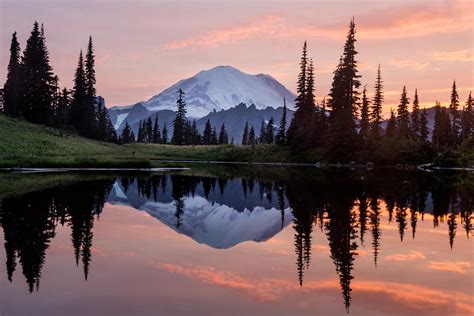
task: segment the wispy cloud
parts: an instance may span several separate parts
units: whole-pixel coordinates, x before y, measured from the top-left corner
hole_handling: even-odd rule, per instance
[[[406,59],[399,59],[392,61],[391,64],[397,67],[406,68],[410,68],[414,70],[419,71],[427,68],[430,64],[427,62],[419,62],[414,60]]]
[[[453,262],[449,261],[430,261],[429,267],[432,269],[463,274],[464,274],[467,270],[472,268],[472,263],[465,261],[457,261]]]
[[[453,51],[439,52],[434,54],[433,57],[434,60],[447,61],[458,61],[462,62],[467,61],[472,61],[474,60],[474,56],[472,52],[466,49],[466,50]]]
[[[389,7],[382,10],[376,10],[356,18],[358,38],[369,39],[380,39],[403,38],[426,36],[441,33],[449,33],[465,31],[472,28],[472,14],[463,0],[455,2],[443,3],[435,5],[409,5],[401,7]],[[221,28],[190,38],[168,42],[162,46],[160,50],[171,50],[187,48],[213,48],[236,43],[252,39],[264,38],[268,39],[297,37],[304,38],[318,38],[341,39],[346,34],[348,21],[340,21],[330,24],[299,24],[289,20],[284,15],[263,15],[234,26]]]
[[[392,282],[359,281],[352,283],[353,295],[358,295],[358,305],[366,305],[375,308],[373,302],[375,296],[378,301],[385,302],[376,307],[384,314],[404,314],[408,311],[412,312],[416,311],[420,315],[429,315],[435,312],[445,311],[456,314],[468,314],[474,312],[473,307],[469,305],[474,296],[457,291],[441,290],[433,289],[417,285]],[[306,282],[301,288],[296,281],[274,278],[265,278],[253,279],[231,272],[220,271],[213,267],[173,264],[156,261],[151,263],[158,269],[193,279],[204,283],[239,291],[253,298],[263,302],[271,303],[284,297],[288,298],[290,294],[300,298],[303,293],[313,294],[322,292],[327,294],[336,295],[339,291],[339,284],[337,279],[330,279]],[[364,302],[366,297],[371,299]]]
[[[426,258],[424,254],[420,252],[416,251],[411,251],[410,253],[406,254],[397,253],[395,254],[389,255],[384,258],[387,260],[400,261],[404,261],[421,260]]]

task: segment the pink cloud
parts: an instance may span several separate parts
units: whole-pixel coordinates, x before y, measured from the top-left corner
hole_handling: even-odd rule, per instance
[[[452,272],[456,273],[463,274],[468,270],[472,268],[472,264],[471,262],[463,261],[457,261],[453,262],[447,261],[430,261],[429,268],[436,270],[439,270],[448,272]]]
[[[416,251],[411,251],[410,253],[406,254],[404,254],[398,253],[386,256],[385,257],[386,260],[399,261],[407,261],[418,260],[422,260],[426,258],[424,254],[420,252]]]
[[[359,298],[358,303],[372,309],[383,310],[385,314],[410,313],[415,312],[421,315],[428,315],[442,311],[448,311],[454,314],[471,314],[474,310],[471,304],[474,296],[457,291],[450,291],[433,289],[417,285],[392,282],[364,281],[354,281],[351,286],[353,290],[353,295]],[[314,295],[315,293],[336,295],[339,291],[339,284],[337,279],[330,279],[306,282],[302,288],[296,282],[283,279],[271,278],[251,279],[232,272],[219,271],[215,267],[171,264],[156,261],[151,263],[158,269],[197,280],[203,283],[240,291],[249,296],[263,302],[271,303],[293,294],[300,298],[301,293]],[[374,297],[379,301],[385,303],[374,306]]]
[[[439,52],[434,54],[433,58],[434,60],[447,61],[457,61],[461,62],[468,61],[473,61],[474,57],[473,53],[466,49],[466,50],[453,51]]]

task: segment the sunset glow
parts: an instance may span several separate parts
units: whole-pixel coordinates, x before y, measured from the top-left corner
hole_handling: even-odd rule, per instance
[[[474,85],[472,69],[473,55],[472,39],[474,30],[472,1],[467,0],[445,1],[440,0],[392,1],[362,1],[356,6],[350,1],[273,1],[124,1],[45,1],[3,0],[0,5],[0,83],[5,82],[11,33],[17,31],[22,50],[35,20],[44,23],[52,64],[60,79],[60,85],[71,88],[74,69],[80,48],[85,50],[89,34],[94,38],[97,57],[97,92],[106,98],[107,106],[132,104],[150,98],[177,81],[218,65],[231,65],[251,74],[262,73],[270,74],[291,90],[295,91],[299,57],[303,41],[308,40],[310,56],[315,60],[317,100],[326,96],[329,90],[333,71],[341,54],[349,21],[354,15],[357,28],[357,47],[362,84],[367,84],[370,95],[373,89],[377,65],[381,63],[386,97],[384,114],[397,105],[403,84],[407,86],[409,97],[413,98],[414,89],[418,88],[421,106],[432,107],[437,99],[444,105],[448,104],[450,84],[456,79],[460,96],[463,104]]]

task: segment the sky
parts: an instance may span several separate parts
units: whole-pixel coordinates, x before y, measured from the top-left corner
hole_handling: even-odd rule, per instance
[[[403,86],[406,85],[410,98],[418,88],[422,107],[432,107],[437,99],[448,106],[452,82],[455,78],[462,105],[474,86],[474,8],[472,0],[332,0],[290,0],[189,0],[185,1],[113,0],[0,0],[0,85],[5,82],[11,35],[16,30],[22,50],[35,20],[44,24],[51,63],[60,80],[60,85],[71,88],[79,51],[86,48],[89,35],[93,38],[96,54],[97,92],[105,98],[107,106],[128,105],[150,98],[179,80],[190,77],[202,70],[221,65],[230,65],[250,74],[266,73],[272,75],[294,93],[298,71],[298,67],[303,41],[308,40],[310,58],[314,60],[316,71],[316,95],[319,100],[328,94],[334,70],[342,51],[350,18],[355,17],[359,68],[362,84],[367,85],[368,93],[372,96],[377,67],[381,64],[385,95],[384,114],[397,106]]]

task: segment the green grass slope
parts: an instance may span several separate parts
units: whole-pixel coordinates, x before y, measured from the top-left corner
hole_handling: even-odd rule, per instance
[[[38,125],[0,115],[0,167],[147,167],[159,165],[161,160],[188,160],[213,161],[264,162],[288,162],[292,160],[288,149],[273,145],[264,145],[252,147],[246,146],[223,145],[219,146],[181,146],[146,144],[140,144],[118,145],[100,142],[80,137],[68,131]]]

